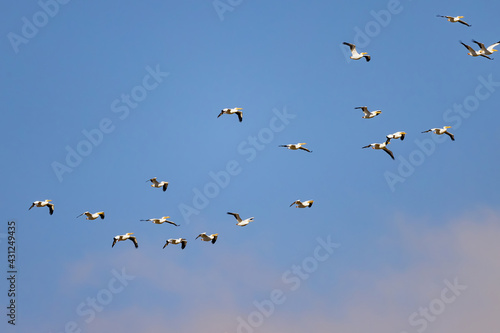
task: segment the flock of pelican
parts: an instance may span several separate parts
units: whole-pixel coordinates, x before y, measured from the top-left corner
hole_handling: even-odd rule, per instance
[[[399,131],[385,136],[386,140],[380,143],[372,143],[362,147],[385,151],[393,160],[395,159],[392,151],[387,148],[391,141],[399,139],[403,141],[407,133],[403,131]],[[468,55],[475,57],[480,56],[493,60],[489,56],[498,50],[494,48],[499,45],[500,41],[487,47],[482,43],[472,40],[480,49],[476,51],[470,46],[460,41],[461,44],[469,50]],[[351,53],[350,59],[359,60],[363,58],[368,62],[371,60],[371,56],[366,52],[358,52],[355,45],[351,43],[343,42],[344,45],[349,46]],[[127,233],[123,235],[118,235],[113,238],[112,248],[119,241],[131,240],[134,244],[135,248],[138,248],[138,243],[136,237],[131,233]],[[43,201],[34,201],[28,210],[30,210],[34,207],[48,207],[50,216],[54,213],[54,204],[48,199]],[[237,114],[240,123],[243,119],[243,108],[238,107],[222,109],[217,118],[224,114]],[[152,177],[145,182],[151,182],[151,187],[156,188],[161,188],[164,192],[168,189],[169,182],[165,181],[158,181],[156,177]],[[421,133],[431,132],[438,135],[446,134],[454,141],[454,135],[447,130],[452,126],[445,126],[441,128],[432,128]],[[354,107],[362,110],[364,119],[371,119],[381,114],[382,110],[369,111],[367,106]],[[153,218],[141,220],[151,222],[154,224],[162,224],[167,223],[177,227],[180,225],[168,220],[171,216],[164,216],[161,218]],[[238,213],[226,212],[231,215],[237,220],[236,226],[245,226],[254,221],[254,217],[242,219]],[[87,220],[95,220],[99,218],[104,219],[106,214],[102,211],[94,213],[87,211],[77,216],[78,217],[85,215]],[[184,238],[171,238],[166,240],[164,248],[171,244],[181,244],[181,249],[186,248],[187,240]],[[201,238],[202,241],[209,242],[213,244],[217,241],[218,233],[208,235],[204,232],[198,235],[195,239]],[[290,150],[302,150],[311,153],[312,151],[304,147],[305,143],[279,145],[279,147],[284,147]],[[314,200],[301,201],[296,199],[289,207],[295,206],[297,208],[310,208],[313,204]],[[453,23],[457,22],[470,27],[471,25],[462,20],[463,16],[450,16],[436,15],[442,17]]]

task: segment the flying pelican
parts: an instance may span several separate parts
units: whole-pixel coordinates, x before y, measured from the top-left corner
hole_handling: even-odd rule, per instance
[[[470,27],[471,25],[461,20],[464,16],[458,16],[454,17],[450,16],[437,15],[437,17],[441,17],[448,18],[446,19],[450,22],[458,22],[467,26]]]
[[[53,200],[48,200],[42,201],[37,201],[33,202],[29,210],[34,207],[43,207],[47,206],[49,209],[50,216],[51,215],[52,215],[54,211],[54,204],[53,204],[49,202]]]
[[[472,47],[466,44],[461,41],[460,42],[461,44],[469,50],[468,56],[469,55],[473,57],[481,56],[486,58],[490,60],[494,60],[493,59],[484,54],[483,54],[482,50],[475,51]]]
[[[204,232],[200,234],[196,237],[196,239],[200,237],[202,241],[207,241],[205,242],[211,241],[214,245],[218,237],[218,234],[214,234],[208,235]]]
[[[112,246],[113,248],[117,241],[123,241],[129,239],[133,242],[136,248],[138,248],[138,244],[136,238],[137,237],[131,236],[133,233],[127,233],[124,235],[118,235],[114,237],[114,240]]]
[[[297,209],[298,208],[304,208],[308,207],[310,208],[313,204],[314,200],[310,200],[302,202],[299,200],[297,200],[291,204],[290,207],[294,205],[295,203]]]
[[[301,146],[306,145],[306,143],[296,143],[298,144],[293,144],[279,145],[279,147],[285,147],[292,150],[297,150],[299,149],[304,150],[311,153],[312,151],[304,147]]]
[[[187,240],[183,238],[179,238],[177,239],[168,239],[163,247],[163,249],[169,244],[182,244],[181,247],[181,249],[184,249],[186,247],[187,241]]]
[[[355,109],[361,109],[365,115],[361,118],[369,119],[374,117],[382,113],[382,111],[378,110],[370,112],[365,105],[361,107],[355,107]]]
[[[92,214],[87,211],[77,216],[77,218],[85,214],[87,220],[94,220],[98,218],[99,217],[101,217],[101,219],[104,219],[105,215],[104,212],[99,212]]]
[[[223,114],[237,114],[240,122],[242,122],[242,111],[239,111],[243,109],[244,108],[224,108],[226,109],[222,109],[220,113],[217,117],[217,118],[221,116]]]
[[[500,44],[500,41],[491,45],[487,48],[485,47],[483,43],[478,42],[474,40],[471,40],[475,43],[480,47],[480,51],[479,49],[478,53],[486,55],[489,55],[494,54],[492,53],[499,50],[493,49]]]
[[[144,220],[139,220],[142,221],[150,221],[154,223],[155,224],[159,224],[168,223],[176,226],[180,226],[179,225],[171,221],[166,220],[171,217],[169,216],[164,216],[160,219],[155,218]]]
[[[453,141],[455,140],[453,134],[447,131],[448,128],[451,128],[451,126],[445,126],[442,128],[433,128],[423,132],[421,133],[433,132],[438,135],[447,134],[451,139]]]
[[[399,132],[395,132],[397,133],[390,134],[386,136],[387,140],[387,142],[391,140],[392,139],[401,139],[401,141],[403,141],[405,137],[406,133],[401,131]]]
[[[364,57],[365,58],[367,62],[369,62],[371,58],[368,54],[367,52],[358,53],[356,49],[356,46],[353,44],[345,42],[343,42],[343,44],[349,46],[352,55],[351,55],[350,59],[357,60],[358,60]]]
[[[382,143],[373,143],[369,145],[362,147],[363,148],[367,148],[371,147],[373,149],[381,149],[383,150],[390,155],[393,160],[394,160],[394,156],[391,150],[387,149],[385,145],[390,144],[389,138],[386,142]]]
[[[156,177],[154,177],[146,181],[147,183],[148,181],[152,182],[152,183],[151,187],[160,188],[162,187],[165,192],[168,186],[169,182],[164,181],[158,182]]]
[[[236,225],[240,226],[244,226],[250,223],[251,222],[253,222],[254,217],[251,217],[244,220],[241,219],[239,214],[235,213],[228,212],[226,213],[232,215],[237,219],[238,223]]]

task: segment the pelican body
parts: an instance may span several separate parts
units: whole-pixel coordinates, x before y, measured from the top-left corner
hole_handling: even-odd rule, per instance
[[[310,200],[302,202],[303,201],[297,200],[291,204],[290,207],[293,207],[291,206],[296,205],[296,208],[304,208],[308,207],[310,208],[313,204],[314,200]]]
[[[196,237],[197,240],[200,236],[201,238],[201,240],[206,242],[210,242],[214,245],[218,237],[218,234],[214,234],[208,235],[204,232],[200,234]]]
[[[166,220],[171,217],[169,216],[163,216],[161,219],[155,218],[144,220],[139,220],[142,221],[150,221],[155,224],[159,224],[168,223],[176,226],[180,226],[172,221]]]
[[[347,43],[348,42],[343,42],[343,44],[349,46],[350,48],[351,54],[350,59],[357,60],[358,60],[364,57],[368,63],[371,59],[371,57],[367,54],[369,53],[363,52],[359,53],[357,52],[355,44]]]
[[[456,17],[449,16],[437,15],[437,17],[442,17],[448,19],[446,20],[453,23],[457,22],[467,26],[470,27],[471,25],[460,19],[464,18],[464,16],[454,16]]]
[[[244,108],[239,108],[235,107],[237,108],[228,108],[222,109],[217,118],[224,114],[237,114],[239,119],[239,122],[242,122],[242,111],[240,111]]]
[[[104,212],[97,212],[93,214],[87,211],[83,213],[78,216],[77,217],[77,218],[85,214],[87,220],[94,220],[100,217],[102,219],[106,218]]]
[[[279,145],[279,147],[285,147],[291,150],[296,150],[300,149],[308,152],[311,153],[312,151],[302,146],[306,145],[306,143],[296,143],[298,144],[293,144]]]
[[[383,150],[388,154],[390,155],[393,160],[394,160],[394,156],[391,150],[389,150],[386,146],[391,143],[390,142],[388,139],[386,142],[382,143],[373,143],[369,145],[368,145],[361,148],[366,148],[379,149]]]
[[[497,51],[499,51],[494,48],[500,44],[500,41],[491,45],[490,46],[486,48],[484,44],[474,40],[471,40],[475,43],[480,47],[480,50],[476,52],[481,55],[490,55]]]
[[[387,140],[387,142],[391,140],[392,139],[401,139],[401,141],[403,141],[405,137],[406,133],[401,131],[399,132],[395,132],[397,133],[390,134],[386,136]]]
[[[151,187],[159,188],[163,188],[164,193],[167,189],[169,183],[165,181],[158,182],[156,177],[154,177],[146,181],[146,182],[150,181],[152,183]]]
[[[137,237],[131,236],[133,233],[127,233],[124,235],[119,235],[115,236],[113,242],[112,247],[119,241],[123,241],[128,239],[132,241],[134,244],[136,249],[137,247],[138,249],[138,244],[136,238]]]
[[[373,118],[376,116],[377,116],[383,112],[380,110],[378,110],[370,112],[366,106],[362,106],[360,107],[355,107],[355,109],[360,109],[363,111],[364,115],[362,118],[367,119]]]
[[[448,129],[452,127],[450,126],[445,126],[442,128],[432,128],[426,131],[421,132],[423,133],[432,132],[438,135],[441,135],[446,134],[450,137],[452,141],[455,141],[454,136],[452,133],[448,132]]]
[[[255,217],[251,217],[244,220],[242,220],[239,214],[235,213],[227,212],[227,214],[232,215],[235,217],[238,222],[237,221],[236,225],[241,226],[245,226],[251,222],[253,222],[254,218]]]
[[[186,247],[187,241],[187,240],[183,238],[180,238],[176,239],[168,239],[163,247],[163,249],[169,244],[181,244],[181,249],[184,249]]]
[[[37,201],[33,202],[29,209],[27,210],[31,210],[31,208],[36,207],[43,207],[47,206],[49,209],[49,214],[52,215],[54,211],[54,204],[53,204],[49,202],[53,200],[46,199],[48,200],[42,201]]]

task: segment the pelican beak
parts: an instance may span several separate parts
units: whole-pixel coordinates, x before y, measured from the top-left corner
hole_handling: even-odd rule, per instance
[[[451,128],[451,126],[445,126],[445,128]]]
[[[464,16],[457,16],[460,18],[464,18]]]
[[[237,110],[242,110],[244,108],[234,108]]]

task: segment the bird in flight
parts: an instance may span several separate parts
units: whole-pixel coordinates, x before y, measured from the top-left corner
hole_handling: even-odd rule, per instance
[[[355,44],[347,43],[348,42],[343,42],[343,44],[349,46],[350,48],[351,54],[350,59],[357,60],[358,60],[364,57],[368,63],[371,59],[371,57],[369,56],[367,52],[358,53],[356,49],[356,48]]]
[[[43,207],[47,206],[49,209],[49,214],[52,215],[54,211],[54,204],[53,204],[49,202],[53,200],[48,200],[42,201],[34,201],[28,210],[31,210],[31,208],[36,207]]]
[[[136,238],[137,237],[131,236],[133,233],[127,233],[124,235],[119,235],[115,236],[113,242],[112,247],[119,241],[123,241],[128,239],[132,241],[134,244],[136,248],[138,248],[138,244]]]
[[[361,118],[368,119],[373,118],[378,115],[382,113],[382,111],[380,110],[372,111],[370,112],[366,106],[362,106],[360,107],[355,107],[355,109],[361,109],[365,115]]]
[[[400,139],[402,141],[404,140],[406,133],[401,131],[399,132],[395,132],[397,133],[390,134],[386,136],[388,142],[392,139]]]
[[[200,236],[201,238],[201,240],[207,242],[211,241],[212,245],[213,243],[214,245],[218,237],[218,234],[214,234],[208,235],[204,232],[200,234],[196,237],[197,240]]]
[[[157,181],[157,177],[153,177],[153,178],[147,180],[146,182],[150,181],[152,183],[151,187],[159,188],[163,188],[164,193],[165,192],[169,184],[169,182],[163,181],[159,182]]]
[[[306,145],[306,143],[296,143],[298,144],[293,144],[279,145],[279,147],[285,147],[292,150],[296,150],[300,149],[308,152],[311,153],[312,151],[302,146]]]
[[[297,200],[291,204],[290,207],[292,207],[295,203],[297,209],[298,208],[304,208],[308,207],[310,208],[313,204],[314,200],[303,201]]]
[[[468,56],[469,55],[473,57],[481,56],[486,58],[490,60],[494,60],[488,56],[489,55],[484,54],[482,50],[475,51],[472,47],[466,44],[461,41],[460,42],[461,44],[469,50]]]
[[[243,118],[242,117],[242,111],[240,111],[244,108],[239,108],[235,107],[237,108],[228,108],[222,109],[220,113],[217,117],[217,118],[224,114],[237,114],[239,119],[239,122],[242,122]]]
[[[447,19],[447,21],[452,22],[457,22],[467,26],[470,27],[471,25],[460,19],[464,18],[464,16],[454,16],[456,17],[449,16],[437,15],[437,17],[442,17]]]
[[[251,222],[253,222],[254,217],[251,217],[244,220],[242,220],[239,214],[235,213],[227,212],[227,214],[232,215],[235,217],[238,222],[235,224],[239,226],[244,226],[250,223]]]
[[[183,238],[180,238],[176,239],[168,239],[163,247],[163,249],[169,244],[181,244],[181,249],[184,249],[186,247],[187,241],[187,240]]]
[[[85,214],[87,220],[94,220],[100,217],[102,219],[106,218],[104,212],[97,212],[93,214],[87,211],[77,216],[77,218]]]
[[[142,221],[150,221],[155,224],[159,224],[168,223],[176,226],[180,226],[172,221],[166,220],[171,217],[169,216],[164,216],[160,219],[157,218],[153,218],[145,220],[139,220]]]
[[[442,128],[432,128],[426,131],[421,132],[423,133],[432,132],[439,135],[446,134],[450,137],[453,142],[455,140],[454,137],[454,136],[452,133],[448,132],[448,129],[452,127],[450,126],[445,126]]]
[[[381,149],[385,151],[386,153],[390,155],[393,160],[394,160],[394,157],[393,152],[386,147],[387,144],[390,144],[390,142],[388,139],[386,142],[382,143],[373,143],[369,145],[362,147],[363,148],[369,148],[371,147],[373,149]]]

